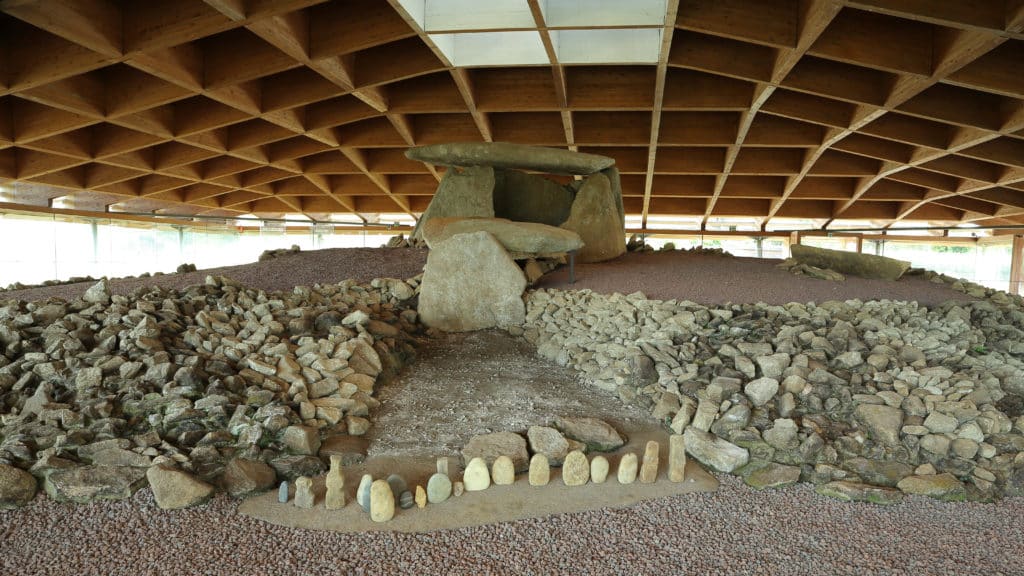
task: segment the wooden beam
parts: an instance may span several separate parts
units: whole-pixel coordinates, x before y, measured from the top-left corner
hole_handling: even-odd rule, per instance
[[[668,64],[672,49],[673,36],[680,12],[680,0],[668,0],[665,22],[662,32],[662,40],[656,72],[653,109],[651,114],[650,129],[650,136],[648,144],[648,153],[641,218],[641,227],[646,228],[650,207],[654,181],[656,163],[664,101]]]

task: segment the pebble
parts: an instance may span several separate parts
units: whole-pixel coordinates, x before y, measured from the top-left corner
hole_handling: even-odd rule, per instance
[[[371,483],[369,494],[370,516],[372,521],[377,522],[386,522],[393,518],[395,511],[395,498],[390,485],[386,480],[376,480]]]
[[[401,509],[409,509],[415,506],[415,497],[411,491],[405,490],[407,491],[402,492],[399,498],[399,505]]]
[[[479,491],[487,489],[490,485],[491,481],[490,473],[487,467],[486,461],[481,457],[474,457],[467,465],[463,475],[463,483],[466,491]]]
[[[684,435],[678,434],[672,434],[669,439],[669,455],[668,474],[670,482],[679,483],[685,481],[685,470],[687,462],[685,447]]]
[[[312,481],[309,477],[301,476],[295,480],[296,488],[294,502],[295,507],[310,509],[314,507],[315,497],[312,488]]]
[[[590,475],[590,466],[585,454],[578,450],[572,450],[565,458],[562,468],[562,479],[565,486],[579,486],[584,485],[589,481]]]
[[[542,454],[536,454],[531,458],[529,472],[529,482],[531,486],[546,486],[550,480],[550,468],[548,458]]]
[[[425,507],[428,501],[427,494],[423,487],[417,484],[415,492],[415,502],[417,507],[421,509]]]
[[[515,472],[513,463],[510,457],[503,455],[496,458],[492,466],[492,480],[495,485],[510,485],[514,483],[515,479]]]
[[[638,469],[638,461],[636,453],[625,453],[621,459],[617,471],[617,479],[620,484],[631,484],[636,480]]]
[[[390,474],[386,480],[390,486],[393,494],[400,495],[409,490],[406,481],[399,474]]]
[[[660,454],[659,456],[660,446],[658,442],[651,440],[646,443],[639,475],[640,482],[646,484],[653,483],[657,480]]]
[[[457,498],[463,495],[465,491],[465,484],[461,481],[456,481],[453,486],[453,493]]]
[[[597,455],[590,461],[590,473],[591,481],[597,484],[605,483],[609,472],[609,463],[606,457],[602,455]]]

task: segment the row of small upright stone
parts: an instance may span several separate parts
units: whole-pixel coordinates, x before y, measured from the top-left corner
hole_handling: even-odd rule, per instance
[[[357,502],[374,522],[386,522],[393,518],[397,506],[404,509],[442,503],[453,495],[460,497],[464,490],[469,492],[486,490],[491,485],[512,485],[515,481],[515,468],[512,460],[508,455],[497,456],[489,470],[484,458],[476,457],[470,460],[465,469],[462,481],[452,482],[449,476],[447,458],[438,458],[436,472],[429,478],[426,489],[417,484],[414,496],[401,476],[392,473],[387,479],[375,479],[369,474],[363,475],[356,493]],[[599,484],[605,482],[611,469],[608,459],[600,454],[589,460],[581,450],[572,450],[562,463],[562,481],[565,486],[580,486],[592,482]],[[624,454],[619,463],[616,475],[619,484],[632,484],[638,477],[641,483],[650,484],[656,481],[660,463],[660,444],[656,441],[647,441],[641,462],[634,452]],[[340,456],[331,456],[331,465],[325,481],[326,486],[325,507],[329,510],[342,509],[346,504],[345,488]],[[669,441],[668,477],[671,482],[680,483],[686,480],[685,468],[687,460],[683,435],[671,435]],[[550,468],[548,458],[542,454],[535,454],[530,461],[528,480],[532,487],[546,486],[550,480]],[[299,477],[296,481],[294,505],[301,508],[313,508],[315,501],[311,477]],[[287,503],[289,495],[287,482],[282,482],[278,502]]]

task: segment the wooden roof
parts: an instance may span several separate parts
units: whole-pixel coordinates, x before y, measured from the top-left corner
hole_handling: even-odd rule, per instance
[[[720,216],[886,222],[916,220],[1011,224],[1024,223],[1024,0],[668,0],[666,26],[645,26],[661,33],[658,60],[645,64],[560,63],[555,28],[545,22],[544,0],[525,0],[534,23],[513,28],[539,33],[548,59],[546,65],[456,67],[400,0],[0,0],[0,184],[14,203],[44,205],[57,196],[73,208],[217,215],[302,213],[320,220],[330,214],[421,213],[444,170],[404,159],[407,146],[454,141],[504,141],[559,147],[614,156],[620,169],[627,214],[682,215],[702,220]]]

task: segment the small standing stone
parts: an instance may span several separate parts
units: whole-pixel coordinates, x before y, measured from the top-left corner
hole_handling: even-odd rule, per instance
[[[346,504],[345,487],[345,479],[341,467],[341,455],[330,455],[331,462],[330,468],[325,481],[326,486],[325,507],[329,510],[334,510],[343,508]]]
[[[603,483],[606,481],[609,471],[609,463],[606,457],[602,455],[597,455],[590,461],[590,473],[591,481],[598,484]]]
[[[287,503],[289,499],[289,484],[287,480],[285,480],[280,483],[278,494],[278,499],[279,503]]]
[[[465,490],[465,484],[461,481],[456,481],[453,486],[453,494],[457,497],[462,496]]]
[[[654,483],[657,478],[659,463],[659,454],[660,446],[657,441],[647,441],[639,474],[640,482],[645,484]]]
[[[444,502],[451,496],[453,487],[451,481],[447,475],[439,473],[435,473],[428,481],[427,486],[427,497],[429,502],[434,504]]]
[[[391,488],[392,492],[396,497],[400,497],[404,493],[408,491],[408,487],[406,482],[399,474],[392,474],[387,477],[387,481]]]
[[[685,471],[687,460],[685,448],[684,436],[679,434],[674,434],[670,436],[669,445],[669,469],[668,473],[670,482],[679,483],[685,481]]]
[[[357,503],[362,507],[365,512],[370,512],[370,492],[373,479],[370,474],[364,474],[361,479],[360,483],[357,490]]]
[[[490,485],[491,480],[490,476],[490,472],[487,467],[486,462],[482,457],[474,457],[467,465],[463,475],[463,483],[466,491],[479,491],[487,489]]]
[[[309,477],[301,476],[295,480],[296,487],[294,505],[297,507],[308,509],[313,508],[315,499],[312,489],[312,481]]]
[[[423,509],[426,505],[428,500],[426,492],[422,486],[418,485],[417,484],[415,494],[415,502],[418,508]]]
[[[632,484],[636,479],[638,467],[638,460],[635,453],[628,453],[623,455],[622,459],[620,461],[617,473],[617,478],[620,484]]]
[[[390,485],[386,480],[376,480],[371,483],[369,494],[370,514],[372,522],[385,522],[393,518],[395,511],[395,498]]]
[[[495,485],[510,485],[514,483],[515,479],[515,472],[513,462],[508,456],[503,455],[496,458],[492,466],[492,480]]]
[[[444,476],[449,476],[449,465],[447,457],[442,457],[437,459],[436,464],[436,473],[446,475]]]
[[[572,450],[566,457],[563,463],[562,470],[562,475],[563,483],[567,486],[579,486],[584,485],[590,480],[590,465],[585,455],[580,450]]]
[[[529,473],[529,482],[531,486],[543,486],[547,485],[550,479],[550,470],[548,458],[543,454],[537,453],[531,459]]]
[[[408,509],[412,508],[415,504],[414,496],[411,491],[405,490],[407,491],[402,492],[399,498],[399,504],[401,509]]]

